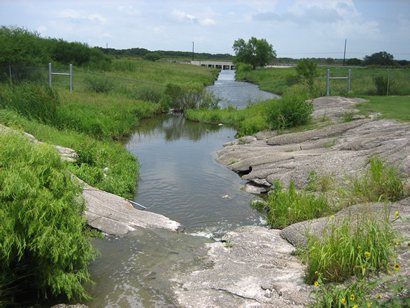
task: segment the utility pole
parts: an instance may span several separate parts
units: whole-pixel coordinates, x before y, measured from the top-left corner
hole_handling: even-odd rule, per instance
[[[192,59],[193,61],[195,56],[194,51],[195,53],[194,44],[194,40],[192,43]]]
[[[345,64],[346,50],[347,39],[345,39],[344,50],[343,65],[344,67]]]

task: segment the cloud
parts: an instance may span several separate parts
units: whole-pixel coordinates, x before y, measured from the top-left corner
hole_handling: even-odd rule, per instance
[[[71,9],[65,9],[61,11],[57,14],[59,18],[70,21],[74,23],[78,23],[89,22],[102,24],[106,23],[107,19],[105,17],[98,13],[92,13],[86,14],[80,11]]]
[[[171,14],[172,14],[173,18],[179,22],[184,23],[199,24],[204,26],[208,26],[215,25],[216,21],[210,17],[206,17],[200,18],[186,12],[178,10],[174,10]]]

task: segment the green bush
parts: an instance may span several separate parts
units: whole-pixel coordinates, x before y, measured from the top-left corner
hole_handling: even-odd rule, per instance
[[[163,88],[162,86],[150,85],[145,85],[138,87],[135,91],[135,98],[139,100],[148,101],[150,102],[159,103],[162,97],[163,92]]]
[[[383,269],[387,269],[388,265],[394,263],[394,256],[395,234],[388,220],[388,216],[386,212],[386,218],[380,222],[378,218],[367,216],[347,217],[341,222],[330,221],[328,226],[320,236],[310,236],[308,240],[308,245],[306,250],[302,254],[303,258],[307,265],[306,282],[313,284],[316,280],[324,283],[331,282],[342,282],[354,275],[357,277],[364,277]]]
[[[43,145],[33,145],[24,137],[13,134],[0,134],[0,203],[1,207],[0,214],[0,253],[1,281],[7,281],[7,287],[22,292],[33,291],[43,297],[64,295],[69,299],[83,299],[89,298],[82,284],[90,281],[87,265],[96,255],[85,233],[84,204],[80,196],[81,190],[78,184],[74,182],[55,150],[51,146]]]
[[[254,203],[253,205],[258,209],[267,211],[267,222],[274,228],[283,228],[291,224],[310,219],[321,217],[331,212],[330,206],[326,199],[322,196],[317,196],[314,194],[303,190],[297,191],[293,182],[291,182],[287,191],[283,190],[281,182],[278,179],[274,184],[275,189],[268,194],[267,203]]]
[[[25,82],[12,86],[4,86],[3,90],[0,94],[0,107],[11,109],[28,118],[38,120],[45,123],[51,123],[56,121],[57,117],[57,109],[59,105],[59,98],[56,92],[46,85],[37,83]]]
[[[295,95],[289,94],[284,96],[280,99],[272,102],[271,106],[267,112],[267,118],[270,125],[272,129],[284,129],[298,126],[306,124],[310,121],[311,115],[313,111],[313,105],[311,102],[307,101],[307,97],[304,95]]]
[[[239,136],[252,135],[258,132],[268,128],[264,115],[258,115],[256,116],[250,117],[243,120],[241,123],[237,133],[238,135]]]
[[[376,94],[379,95],[392,95],[396,94],[396,85],[394,80],[390,80],[389,77],[381,76],[377,76],[372,79],[376,88]]]
[[[91,77],[87,77],[84,81],[88,90],[91,91],[98,93],[107,93],[113,90],[114,88],[114,83],[110,78],[103,76],[95,76]]]

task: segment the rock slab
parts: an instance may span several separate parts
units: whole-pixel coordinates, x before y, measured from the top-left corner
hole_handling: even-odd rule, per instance
[[[280,236],[280,231],[257,226],[245,226],[228,233],[223,237],[222,242],[208,244],[209,249],[206,259],[207,268],[189,273],[178,274],[174,280],[175,284],[174,291],[178,306],[185,307],[303,307],[310,303],[309,288],[303,281],[305,267],[292,254],[296,249]]]

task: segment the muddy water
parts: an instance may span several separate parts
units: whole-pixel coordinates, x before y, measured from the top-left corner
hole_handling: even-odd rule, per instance
[[[215,161],[216,151],[222,148],[223,144],[234,139],[235,130],[221,126],[213,126],[190,122],[180,116],[165,116],[160,118],[143,121],[126,146],[129,151],[137,156],[141,165],[138,191],[134,199],[153,212],[159,213],[179,222],[185,226],[185,233],[175,233],[162,230],[138,230],[123,238],[113,238],[93,241],[102,254],[91,266],[92,279],[97,283],[89,288],[94,300],[88,305],[92,307],[153,307],[174,306],[171,290],[172,278],[175,272],[194,270],[206,265],[201,262],[206,252],[204,244],[239,226],[261,224],[262,220],[258,213],[248,205],[253,196],[240,190],[244,183],[237,175]],[[232,91],[233,83],[233,76],[222,74],[214,87],[223,88],[224,84]],[[247,97],[240,102],[228,103],[243,107],[248,103]],[[215,95],[220,96],[225,91],[213,89]],[[265,94],[260,94],[259,98],[266,98]]]

